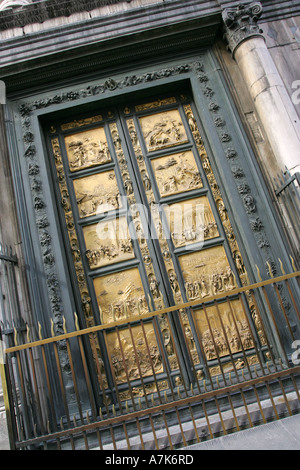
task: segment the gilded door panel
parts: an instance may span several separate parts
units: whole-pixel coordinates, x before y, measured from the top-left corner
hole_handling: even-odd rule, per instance
[[[179,145],[188,142],[188,140],[181,117],[178,110],[176,109],[170,111],[153,114],[139,118],[142,131],[147,148],[149,152]]]
[[[111,162],[111,157],[106,138],[104,127],[99,127],[99,128],[78,133],[66,136],[65,141],[70,171],[74,172],[87,168]]]
[[[200,334],[203,347],[206,355],[206,359],[210,360],[225,356],[253,348],[253,337],[250,331],[241,300],[234,300],[229,303],[226,302],[204,309],[194,311],[195,318]]]
[[[146,296],[140,274],[138,268],[132,268],[132,269],[116,272],[106,275],[100,277],[96,277],[93,281],[97,300],[100,313],[103,324],[108,323],[138,315],[147,313],[149,310]]]
[[[127,221],[125,217],[118,217],[120,218],[108,219],[83,227],[83,232],[86,248],[86,256],[89,263],[90,269],[94,269],[116,263],[135,258],[133,244],[129,232]]]
[[[119,190],[114,170],[111,170],[99,173],[74,180],[74,187],[80,218],[98,215],[109,211],[116,210],[122,207]]]
[[[216,246],[180,256],[179,261],[184,279],[185,283],[186,296],[188,300],[192,300],[201,299],[208,296],[212,296],[222,292],[227,292],[237,287],[234,274],[230,266],[223,246]]]
[[[156,374],[162,373],[164,370],[160,352],[154,330],[152,324],[147,324],[143,326],[135,326],[130,329],[120,330],[118,333],[114,332],[106,334],[106,340],[113,365],[114,373],[117,383],[128,383],[128,381],[140,380],[146,377],[152,377],[154,368]]]
[[[188,191],[202,188],[203,184],[192,152],[190,151],[173,154],[153,160],[151,161],[156,181],[161,197],[168,196]]]
[[[195,243],[202,243],[206,240],[212,239],[219,236],[219,231],[208,200],[207,196],[202,196],[200,197],[181,201],[171,204],[167,204],[163,206],[164,211],[172,240],[175,248],[189,245]]]

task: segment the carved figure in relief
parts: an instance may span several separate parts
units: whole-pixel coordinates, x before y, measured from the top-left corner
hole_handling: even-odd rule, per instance
[[[161,294],[159,290],[158,283],[155,278],[154,275],[150,275],[149,280],[150,290],[152,294],[154,299],[160,298]]]
[[[222,200],[219,200],[217,203],[218,211],[219,209],[220,216],[223,222],[224,221],[228,219],[226,218],[228,218],[226,209]]]
[[[133,186],[131,180],[128,178],[127,177],[124,181],[124,185],[127,197],[128,196],[130,196],[133,192]]]
[[[134,126],[129,126],[129,133],[131,141],[134,147],[138,143],[137,134],[135,130]]]
[[[168,356],[172,356],[174,354],[174,350],[173,345],[171,339],[170,333],[168,330],[164,330],[162,333],[163,335],[164,345],[166,349]]]
[[[187,113],[188,122],[191,130],[193,132],[198,130],[197,127],[196,121],[192,113]]]
[[[141,173],[143,184],[146,191],[152,190],[151,189],[151,182],[145,170],[144,169]]]
[[[227,291],[235,289],[235,282],[234,275],[229,266],[228,268],[224,270],[205,277],[203,275],[199,280],[191,281],[187,281],[185,284],[186,295],[188,300],[194,300],[198,299],[203,298],[209,295],[215,295],[220,292]]]
[[[190,349],[191,350],[195,349],[195,343],[192,332],[190,326],[186,325],[185,328],[185,335],[187,339],[188,343],[188,345]]]
[[[234,254],[234,258],[239,274],[241,274],[245,273],[245,269],[242,258],[239,252]]]
[[[172,290],[175,295],[180,292],[179,284],[177,280],[176,275],[172,269],[168,274],[169,276],[169,280]]]

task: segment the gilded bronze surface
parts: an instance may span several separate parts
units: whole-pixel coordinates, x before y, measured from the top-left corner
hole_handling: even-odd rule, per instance
[[[61,129],[64,131],[66,130],[78,128],[84,126],[95,123],[100,122],[103,120],[103,116],[102,115],[98,115],[96,116],[95,116],[87,118],[75,120],[71,122],[67,123],[61,125]]]
[[[115,377],[117,383],[127,382],[128,380],[134,380],[153,375],[153,368],[157,374],[163,371],[163,366],[154,330],[152,324],[145,324],[144,327],[138,326],[132,327],[131,332],[129,329],[121,330],[117,333],[113,332],[107,334],[106,339],[113,367]]]
[[[94,286],[102,323],[107,323],[127,318],[141,314],[146,314],[149,310],[148,305],[142,282],[138,268],[130,269],[98,277],[94,279]]]
[[[80,217],[82,218],[99,214],[109,211],[116,210],[121,207],[120,196],[115,174],[116,173],[112,170],[104,172],[98,173],[94,175],[88,176],[74,180],[74,188]]]
[[[130,139],[142,182],[140,189],[146,196],[162,257],[175,304],[188,300],[205,301],[206,297],[221,293],[228,295],[237,285],[223,245],[213,246],[199,250],[200,243],[219,237],[221,224],[225,231],[236,269],[243,284],[247,284],[247,275],[234,233],[206,151],[190,106],[184,105],[185,116],[195,143],[194,151],[178,151],[177,146],[189,142],[179,109],[158,112],[138,118],[143,135],[139,137],[133,117],[126,118],[127,135]],[[93,278],[94,293],[89,293],[82,263],[82,254],[86,256],[91,270],[134,259],[135,255],[128,229],[128,221],[124,216],[107,219],[91,224],[91,220],[81,221],[85,247],[82,253],[76,234],[74,216],[68,192],[58,139],[53,139],[53,149],[70,242],[85,317],[91,325],[94,316],[99,314],[101,323],[106,324],[164,308],[166,299],[159,272],[154,264],[147,229],[137,208],[139,199],[134,190],[135,186],[116,121],[111,121],[106,129],[110,136],[107,142],[104,126],[66,136],[65,141],[70,172],[74,172],[110,162],[114,154],[127,199],[132,229],[136,236],[136,246],[144,272],[143,281],[139,269],[124,266],[122,271],[112,272],[107,269],[104,275]],[[178,375],[179,363],[175,348],[176,337],[167,314],[156,316],[156,323],[146,323],[144,332],[141,326],[123,327],[105,334],[111,369],[118,384],[153,376],[153,381],[121,392],[120,400],[127,400],[131,394],[140,397],[171,386],[166,379],[156,382],[152,373],[165,372],[164,365],[174,372],[174,384],[180,386],[183,379]],[[182,309],[177,313],[185,342],[193,364],[200,365],[199,346],[205,351],[206,359],[211,360],[252,348],[254,343],[249,330],[241,300],[233,301],[194,311],[195,325],[190,324],[189,312]],[[115,170],[98,171],[98,173],[87,176],[72,175],[80,219],[122,208]],[[175,248],[181,248],[198,242],[197,250],[178,256],[179,266],[178,272],[168,240],[170,234]],[[266,344],[258,315],[250,295],[246,298],[261,344]],[[135,106],[135,111],[145,111],[176,103],[174,97]],[[64,125],[64,130],[73,129],[102,120],[101,115],[86,120],[74,121]],[[243,367],[241,359],[227,358],[223,365],[226,372]],[[211,191],[212,197],[203,196],[191,197],[187,192],[202,188]],[[142,137],[149,153],[167,148],[163,157],[152,153],[149,162],[153,170],[149,169]],[[160,198],[180,194],[176,203],[159,206]],[[95,294],[100,312],[92,312],[91,296]],[[221,373],[220,366],[208,367],[212,376]],[[165,213],[169,234],[161,218],[161,207]],[[184,289],[179,286],[180,267],[184,281]],[[205,181],[200,178],[199,166],[206,176]],[[97,344],[96,359],[103,356]],[[123,110],[128,115],[133,106],[126,106]],[[194,326],[199,332],[198,338],[193,336]],[[253,354],[248,361],[258,361]],[[160,193],[157,201],[156,185]],[[104,375],[103,380],[107,388],[107,379]],[[108,149],[110,140],[114,145]]]
[[[199,189],[203,186],[200,174],[198,169],[192,152],[187,150],[186,152],[178,153],[152,160],[152,165],[160,193],[162,197],[176,194],[196,189]]]
[[[179,260],[185,282],[186,296],[188,300],[200,299],[223,292],[228,292],[236,287],[235,277],[231,269],[223,246],[217,246],[181,256],[180,255]]]
[[[240,358],[235,361],[226,363],[223,363],[222,366],[218,365],[219,366],[214,366],[209,368],[210,374],[212,376],[217,376],[222,374],[222,372],[225,373],[230,374],[230,373],[247,367],[246,361],[247,361],[249,367],[250,366],[257,364],[259,364],[259,360],[257,356],[258,355],[249,355],[245,361],[244,359]]]
[[[76,171],[110,162],[111,158],[106,138],[105,132],[103,127],[99,127],[99,128],[78,133],[70,135],[65,137],[65,142],[69,164],[71,171]]]
[[[224,228],[225,232],[240,279],[243,285],[249,284],[249,280],[235,235],[230,221],[228,215],[227,210],[223,201],[220,190],[211,166],[210,160],[208,156],[194,116],[190,105],[184,105],[185,114],[189,124],[189,126],[194,138],[203,169],[205,171],[208,183],[211,189],[212,195],[214,199],[216,207],[219,213],[222,224]]]
[[[199,330],[203,347],[207,360],[211,360],[216,358],[225,356],[249,349],[253,348],[254,344],[252,335],[247,322],[241,300],[236,300],[228,302],[221,303],[216,306],[206,307],[205,312],[201,309],[194,312],[194,317]]]
[[[200,243],[206,240],[220,236],[218,230],[207,196],[196,198],[186,200],[172,204],[164,205],[164,210],[170,231],[170,235],[176,248],[194,243]]]
[[[145,110],[158,108],[165,105],[169,104],[173,104],[176,103],[176,98],[174,97],[169,97],[171,98],[160,99],[147,103],[142,104],[140,105],[136,105],[135,108],[136,111],[141,111]]]
[[[90,225],[83,227],[83,232],[86,245],[86,254],[91,269],[93,269],[104,266],[134,258],[134,253],[131,239],[130,238],[126,217],[122,217],[109,220],[101,221],[96,224]]]
[[[142,131],[148,151],[153,151],[182,144],[188,142],[187,136],[178,110],[176,109],[139,118]]]
[[[168,278],[174,297],[176,303],[182,303],[182,298],[171,254],[170,254],[167,240],[168,234],[164,233],[161,218],[155,198],[151,176],[148,171],[138,136],[135,127],[134,119],[128,119],[127,121],[128,131],[130,136],[138,166],[142,179],[148,203],[151,208],[152,225],[156,231],[155,236],[158,240],[164,263],[168,274]],[[153,298],[153,302],[156,309],[160,309],[164,306],[163,297],[155,295]],[[149,273],[149,279],[154,278],[154,271],[149,272],[149,265],[147,262],[146,267]],[[143,243],[141,247],[144,253],[145,248]],[[148,251],[146,255],[146,258],[151,257]],[[137,224],[141,229],[141,223]]]

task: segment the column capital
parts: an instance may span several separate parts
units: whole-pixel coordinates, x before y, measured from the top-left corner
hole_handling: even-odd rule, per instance
[[[262,36],[263,31],[262,31],[257,23],[262,13],[262,6],[260,2],[250,2],[246,3],[239,3],[238,6],[225,8],[222,13],[224,32],[224,38],[227,42],[229,51],[230,50],[234,56],[235,49],[244,41],[254,36]]]

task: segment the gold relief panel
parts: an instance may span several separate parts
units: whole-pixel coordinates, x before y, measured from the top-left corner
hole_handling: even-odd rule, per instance
[[[99,128],[70,135],[65,137],[65,142],[69,164],[70,170],[72,171],[76,171],[95,166],[96,165],[101,165],[112,161],[108,146],[104,129],[103,127],[99,127]]]
[[[188,139],[178,110],[176,109],[139,118],[142,131],[148,151],[153,151],[178,145],[188,142]]]
[[[127,270],[109,274],[94,279],[94,286],[101,318],[101,323],[103,324],[125,319],[130,317],[148,313],[149,311],[147,300],[144,291],[140,274],[138,268],[133,268]]]
[[[170,231],[170,235],[176,248],[193,243],[199,243],[219,236],[218,229],[207,197],[205,196],[166,205],[163,205]]]
[[[229,302],[218,304],[218,306],[211,306],[206,308],[205,311],[201,309],[194,312],[194,318],[199,331],[203,347],[207,360],[211,360],[216,358],[225,356],[249,349],[254,347],[253,337],[250,331],[241,300],[234,300]]]
[[[176,98],[174,97],[168,97],[170,98],[160,99],[149,103],[145,103],[140,105],[136,105],[135,108],[135,109],[137,112],[145,110],[158,108],[165,105],[172,104],[176,103]]]
[[[83,228],[83,232],[86,245],[86,255],[91,269],[93,269],[134,258],[134,253],[132,243],[129,233],[127,221],[125,217],[109,220],[101,221],[96,224],[90,225]]]
[[[152,324],[145,324],[143,327],[139,326],[132,327],[131,329],[121,330],[117,333],[113,332],[107,334],[106,339],[108,350],[110,355],[115,377],[117,383],[123,383],[129,380],[137,380],[153,375],[153,367],[156,374],[163,372],[163,368],[162,361],[154,330]],[[149,393],[154,392],[150,388]]]
[[[227,257],[223,246],[218,246],[180,256],[179,261],[184,279],[187,300],[195,300],[205,298],[205,297],[215,295],[221,292],[226,292],[236,288],[236,284],[234,275],[229,265]]]
[[[114,170],[104,172],[98,173],[97,174],[74,180],[74,188],[80,216],[82,218],[99,214],[109,211],[121,208],[120,195]]]
[[[63,131],[80,127],[89,125],[94,123],[101,122],[103,119],[102,115],[96,115],[98,116],[71,121],[73,122],[66,123],[61,125],[61,128]]]
[[[200,174],[195,161],[192,151],[186,151],[159,158],[152,160],[152,165],[160,193],[162,197],[197,189],[202,188],[203,185]]]
[[[210,375],[213,376],[221,375],[223,373],[229,374],[234,371],[237,370],[243,369],[247,367],[246,361],[240,358],[235,361],[222,364],[222,367],[219,365],[209,368]],[[248,356],[247,359],[248,366],[259,364],[259,360],[257,355],[252,355],[254,356]]]

